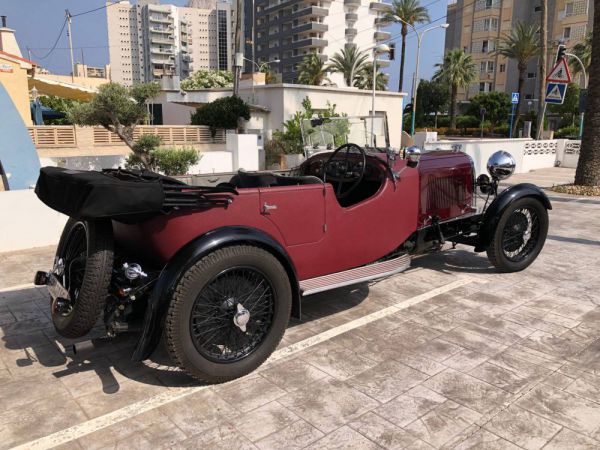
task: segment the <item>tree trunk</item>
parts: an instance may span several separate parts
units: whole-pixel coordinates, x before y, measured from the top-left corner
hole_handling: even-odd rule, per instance
[[[522,110],[525,83],[526,66],[524,67],[519,67],[519,76],[518,85],[519,101],[517,105],[517,110],[514,119],[512,134],[513,137],[515,137],[518,126],[519,121]]]
[[[403,92],[403,82],[405,66],[406,41],[406,37],[408,32],[406,24],[402,24],[401,33],[402,38],[401,49],[400,74],[399,72],[399,92]],[[413,104],[413,109],[415,106]]]
[[[575,179],[575,185],[594,186],[600,186],[600,180],[600,66],[600,2],[596,0],[594,11],[594,22],[592,42],[592,54],[589,72],[589,79],[587,101],[585,115],[584,132]]]
[[[540,139],[542,135],[544,126],[544,119],[542,115],[544,110],[544,104],[543,100],[545,96],[545,86],[547,63],[546,64],[547,55],[547,50],[548,12],[547,14],[548,6],[548,0],[541,0],[541,15],[540,38],[539,78],[539,85],[538,96],[539,100],[538,111],[538,119],[537,138]]]
[[[450,128],[455,130],[456,126],[456,116],[457,104],[458,90],[458,86],[454,85],[452,85],[451,91],[451,95],[450,118]]]

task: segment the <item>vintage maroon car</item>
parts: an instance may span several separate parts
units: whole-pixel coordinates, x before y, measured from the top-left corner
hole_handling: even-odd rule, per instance
[[[36,274],[36,284],[47,284],[52,297],[52,319],[58,332],[67,337],[80,337],[89,332],[102,314],[109,335],[132,329],[137,317],[142,329],[133,357],[138,361],[149,357],[163,337],[173,362],[195,378],[220,383],[247,374],[264,362],[280,342],[291,315],[299,316],[302,296],[399,273],[409,267],[411,256],[441,248],[445,241],[473,246],[476,252],[485,252],[498,271],[519,271],[530,265],[541,251],[547,236],[549,200],[534,184],[518,184],[498,193],[498,182],[514,173],[514,159],[502,150],[491,157],[488,165],[489,175],[475,176],[473,161],[463,152],[435,151],[422,154],[414,147],[398,154],[372,142],[346,143],[333,150],[335,139],[323,149],[316,143],[312,156],[288,173],[241,171],[215,187],[190,186],[157,174],[122,171],[86,172],[44,167],[35,192],[50,206],[71,216],[59,242],[53,270]],[[475,199],[482,196],[486,204],[477,206]]]

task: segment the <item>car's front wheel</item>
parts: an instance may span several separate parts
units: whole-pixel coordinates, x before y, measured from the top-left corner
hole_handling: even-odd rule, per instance
[[[195,264],[183,275],[176,288],[168,311],[165,328],[167,348],[174,363],[198,380],[213,383],[221,383],[246,375],[261,365],[276,348],[286,329],[291,310],[292,296],[289,279],[286,271],[277,258],[265,250],[253,246],[239,245],[224,248],[214,251]]]
[[[531,197],[527,197],[518,200],[507,207],[502,214],[487,253],[488,257],[494,266],[504,272],[513,272],[520,271],[532,264],[543,248],[547,236],[549,220],[547,210],[539,200]]]

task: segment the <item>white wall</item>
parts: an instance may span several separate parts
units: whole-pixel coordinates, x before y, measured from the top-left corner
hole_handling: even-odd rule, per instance
[[[274,84],[272,85],[256,85],[253,93],[252,86],[240,86],[240,95],[245,101],[264,108],[264,112],[253,112],[253,117],[247,125],[247,129],[256,130],[260,128],[264,137],[269,138],[274,130],[281,130],[283,122],[289,119],[298,111],[302,110],[302,101],[307,96],[311,101],[314,109],[326,109],[328,101],[336,106],[336,112],[350,116],[364,116],[370,114],[371,108],[372,92],[367,90],[361,90],[354,88],[344,88],[324,86],[313,86],[289,84]],[[390,146],[400,148],[402,131],[401,124],[405,93],[378,91],[376,97],[375,112],[387,114],[390,142]],[[164,91],[156,102],[161,103],[169,102],[181,108],[190,108],[184,105],[199,105],[208,103],[218,98],[232,95],[231,89],[204,89],[206,90],[191,91],[181,95],[179,91]],[[171,119],[165,118],[165,123]]]
[[[477,175],[488,172],[486,167],[489,157],[495,152],[501,150],[507,151],[515,158],[516,164],[516,168],[515,173],[526,173],[530,171],[542,168],[553,167],[556,161],[558,144],[556,140],[535,141],[530,139],[490,139],[486,140],[474,140],[440,141],[432,143],[424,143],[424,150],[429,151],[438,149],[447,150],[461,151],[466,153],[472,157]]]
[[[0,220],[0,252],[5,252],[43,246],[56,245],[59,239],[67,217],[49,208],[38,199],[33,190],[0,191],[0,209],[3,213]]]

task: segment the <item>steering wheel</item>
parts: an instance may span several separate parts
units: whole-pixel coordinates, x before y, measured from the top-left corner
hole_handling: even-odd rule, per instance
[[[361,182],[365,174],[366,166],[366,154],[363,148],[355,144],[350,143],[346,143],[335,150],[330,156],[324,165],[323,174],[323,182],[334,181],[338,183],[336,191],[336,198],[341,199],[346,198]],[[355,164],[351,161],[350,154],[355,148],[362,157],[362,164],[360,161]],[[345,155],[340,158],[336,157],[345,150]],[[359,172],[353,170],[359,166]],[[350,184],[347,188],[343,186]]]

